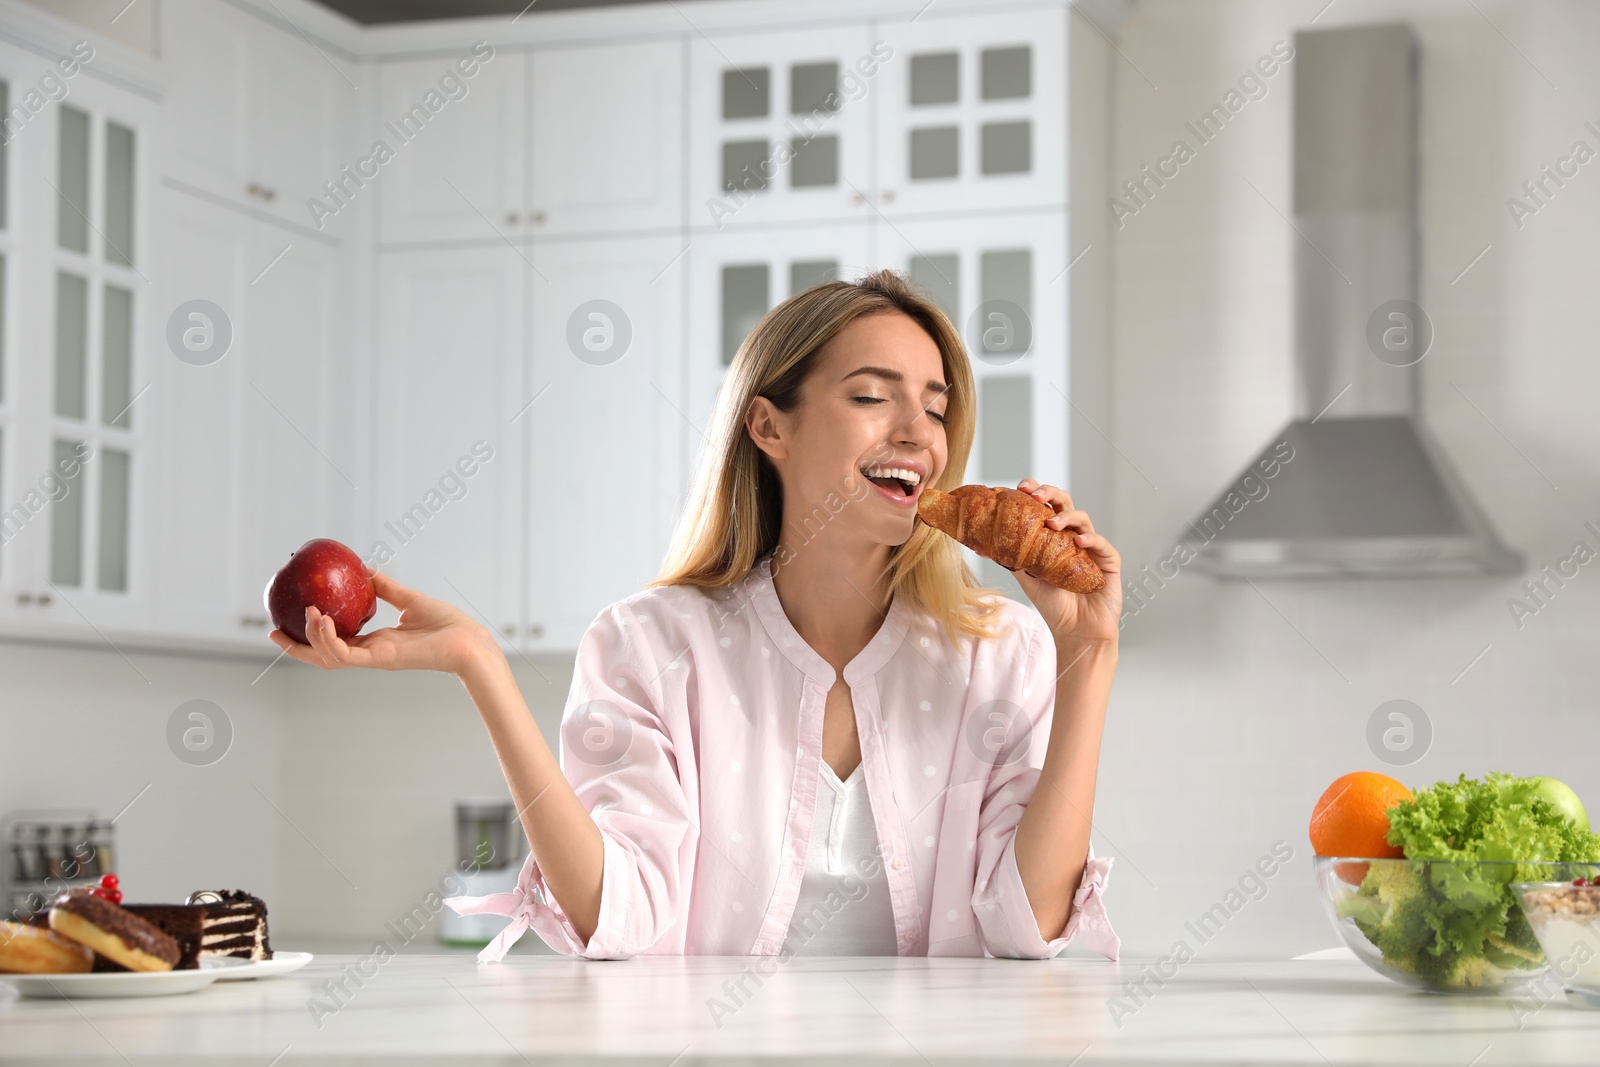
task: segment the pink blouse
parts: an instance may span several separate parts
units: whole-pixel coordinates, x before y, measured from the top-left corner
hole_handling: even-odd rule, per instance
[[[740,583],[720,591],[684,586],[647,589],[601,611],[580,642],[561,729],[562,769],[603,835],[604,862],[598,926],[586,944],[556,903],[530,853],[513,892],[445,900],[458,914],[507,914],[513,920],[478,957],[498,961],[528,927],[559,953],[610,960],[639,954],[778,955],[789,930],[805,868],[819,781],[825,699],[837,673],[793,628],[774,590],[768,554]],[[1062,937],[1043,940],[1020,878],[1014,851],[1014,832],[1037,783],[1050,732],[1057,656],[1046,624],[1031,606],[1005,600],[1011,631],[1000,638],[945,641],[935,621],[894,597],[880,630],[842,672],[853,701],[863,762],[901,955],[1052,958],[1074,939],[1114,961],[1121,946],[1102,904],[1111,858],[1090,856]],[[812,907],[811,925],[828,919]]]

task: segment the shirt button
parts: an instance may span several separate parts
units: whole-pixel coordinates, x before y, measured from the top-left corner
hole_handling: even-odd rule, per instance
[[[906,862],[903,858],[897,857],[892,862],[892,867],[897,870],[903,870],[906,866]]]

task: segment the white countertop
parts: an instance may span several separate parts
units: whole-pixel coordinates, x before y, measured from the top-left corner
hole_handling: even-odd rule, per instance
[[[760,961],[755,957],[644,958],[613,963],[521,955],[481,968],[471,955],[397,955],[379,965],[369,957],[321,956],[299,973],[275,979],[217,984],[193,994],[148,999],[59,1001],[22,999],[0,985],[0,1062],[273,1064],[373,1062],[525,1064],[553,1056],[679,1065],[740,1056],[805,1061],[993,1062],[1042,1057],[1083,1067],[1098,1063],[1438,1064],[1449,1067],[1600,1063],[1600,1012],[1524,998],[1520,1023],[1510,998],[1433,996],[1406,991],[1351,961],[1190,961],[1117,1025],[1109,1002],[1147,961],[845,958],[791,960],[736,999],[729,984]],[[373,975],[340,998],[327,997],[323,985],[359,967]],[[319,994],[333,1011],[317,1023],[310,1001]],[[717,1020],[714,997],[732,1012]]]

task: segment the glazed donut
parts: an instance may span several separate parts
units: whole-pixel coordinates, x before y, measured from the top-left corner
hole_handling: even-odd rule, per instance
[[[86,890],[73,890],[60,895],[51,902],[49,921],[52,930],[133,971],[146,972],[171,971],[182,955],[176,940],[145,920]]]
[[[11,921],[0,921],[0,972],[31,974],[85,973],[91,970],[94,958],[91,950],[51,930]]]

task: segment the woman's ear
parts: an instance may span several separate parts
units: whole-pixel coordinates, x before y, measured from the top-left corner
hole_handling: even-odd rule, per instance
[[[752,400],[745,414],[745,427],[750,437],[759,449],[772,459],[786,458],[788,446],[783,433],[787,428],[784,416],[769,399],[763,396],[756,396]]]

